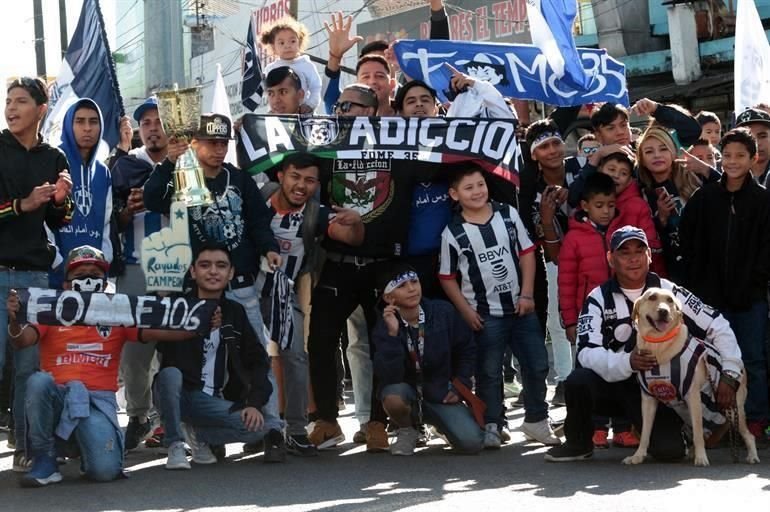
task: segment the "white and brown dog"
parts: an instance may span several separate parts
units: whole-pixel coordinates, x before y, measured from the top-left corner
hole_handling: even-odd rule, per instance
[[[712,347],[689,335],[687,327],[684,323],[681,303],[668,289],[651,288],[638,298],[633,309],[633,317],[637,331],[637,350],[648,350],[656,357],[658,366],[652,370],[637,373],[641,388],[642,429],[639,446],[635,453],[623,460],[623,464],[638,464],[643,462],[647,454],[652,427],[659,401],[675,409],[685,422],[692,425],[695,466],[708,466],[709,462],[706,454],[704,432],[704,409],[700,392],[715,394],[719,376],[718,353]],[[744,370],[736,396],[738,415],[738,428],[748,450],[747,463],[759,463],[754,437],[747,428],[744,408],[747,394],[746,375]]]

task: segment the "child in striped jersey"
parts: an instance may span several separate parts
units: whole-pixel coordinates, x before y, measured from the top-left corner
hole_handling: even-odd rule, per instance
[[[505,423],[503,403],[502,373],[503,355],[506,346],[510,346],[521,366],[525,395],[525,419],[521,429],[527,437],[549,445],[560,443],[549,427],[547,404],[545,400],[548,363],[543,334],[535,313],[533,294],[535,266],[534,247],[516,210],[509,206],[490,202],[485,178],[480,168],[463,168],[450,179],[449,196],[460,205],[460,212],[456,214],[442,234],[439,278],[447,296],[476,333],[477,353],[476,376],[476,394],[488,405],[485,414],[485,448],[501,447],[501,430]]]

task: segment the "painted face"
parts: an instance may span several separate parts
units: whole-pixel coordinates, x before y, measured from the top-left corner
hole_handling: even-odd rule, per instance
[[[286,60],[292,60],[296,58],[300,55],[300,40],[297,34],[292,30],[285,29],[277,32],[274,39],[273,48],[274,54],[280,58]]]
[[[67,272],[67,278],[63,285],[64,289],[72,290],[82,292],[103,292],[106,287],[105,273],[98,265],[91,263],[84,263]]]

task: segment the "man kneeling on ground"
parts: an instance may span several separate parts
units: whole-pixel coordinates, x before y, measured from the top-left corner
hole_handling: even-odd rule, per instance
[[[423,299],[417,271],[405,264],[397,263],[384,277],[381,287],[386,307],[372,334],[375,349],[373,358],[374,372],[380,384],[380,397],[391,422],[398,427],[397,438],[390,448],[392,455],[413,455],[419,434],[415,426],[424,423],[434,426],[457,452],[475,454],[483,449],[483,433],[469,409],[461,403],[459,391],[451,383],[456,379],[470,389],[475,362],[475,342],[470,328],[450,304],[444,301]]]
[[[89,479],[102,482],[111,481],[122,475],[124,454],[124,438],[118,422],[116,397],[118,369],[124,343],[135,340],[180,341],[193,336],[193,332],[101,326],[70,326],[20,325],[16,316],[20,309],[20,300],[15,290],[11,290],[7,300],[9,338],[16,349],[40,344],[40,370],[29,377],[24,401],[27,426],[27,457],[32,459],[31,469],[19,481],[23,487],[40,487],[63,480],[57,464],[57,445],[64,441],[66,453],[79,452],[81,459],[81,473]],[[109,265],[101,251],[89,246],[80,246],[69,252],[63,289],[87,292],[104,291],[106,284],[106,275]]]
[[[224,245],[204,244],[195,257],[190,272],[195,285],[192,295],[200,299],[214,299],[219,301],[221,312],[221,327],[214,329],[205,337],[199,336],[185,343],[165,344],[159,348],[162,355],[161,370],[156,377],[154,393],[165,430],[164,445],[169,448],[166,469],[190,469],[183,441],[187,441],[192,451],[192,460],[199,464],[212,464],[218,461],[211,448],[234,442],[253,443],[265,439],[264,462],[281,462],[285,460],[285,448],[282,431],[283,423],[279,418],[262,412],[273,389],[267,377],[270,366],[267,354],[252,328],[244,308],[236,302],[225,298],[225,292],[234,274],[230,253]]]

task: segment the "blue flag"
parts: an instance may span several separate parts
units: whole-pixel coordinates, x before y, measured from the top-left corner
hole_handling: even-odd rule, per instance
[[[579,58],[593,80],[588,88],[581,87],[557,77],[543,53],[535,46],[525,45],[436,40],[401,40],[395,43],[395,52],[401,69],[411,78],[423,80],[434,88],[443,102],[452,96],[449,86],[452,73],[447,64],[476,79],[490,82],[504,96],[516,99],[541,101],[555,106],[572,106],[598,102],[611,102],[629,105],[624,65],[607,54],[605,50],[578,49]]]
[[[101,110],[103,121],[102,143],[98,152],[99,156],[104,156],[119,143],[119,120],[124,114],[124,107],[117,80],[114,63],[107,40],[103,19],[98,0],[84,0],[79,20],[71,39],[56,81],[52,88],[48,114],[43,127],[44,138],[53,146],[60,146],[62,125],[66,113],[70,106],[82,98],[89,98],[95,101]]]
[[[254,32],[255,34],[254,17],[252,14],[246,41],[246,46],[244,50],[242,65],[242,76],[243,74],[241,93],[242,102],[244,106],[249,112],[253,112],[257,109],[261,102],[263,91],[262,81],[263,77],[259,55],[255,43]]]
[[[587,74],[578,53],[572,30],[577,12],[577,0],[527,0],[527,12],[533,44],[540,49],[545,56],[549,64],[559,79],[577,88],[588,89],[594,77]]]

